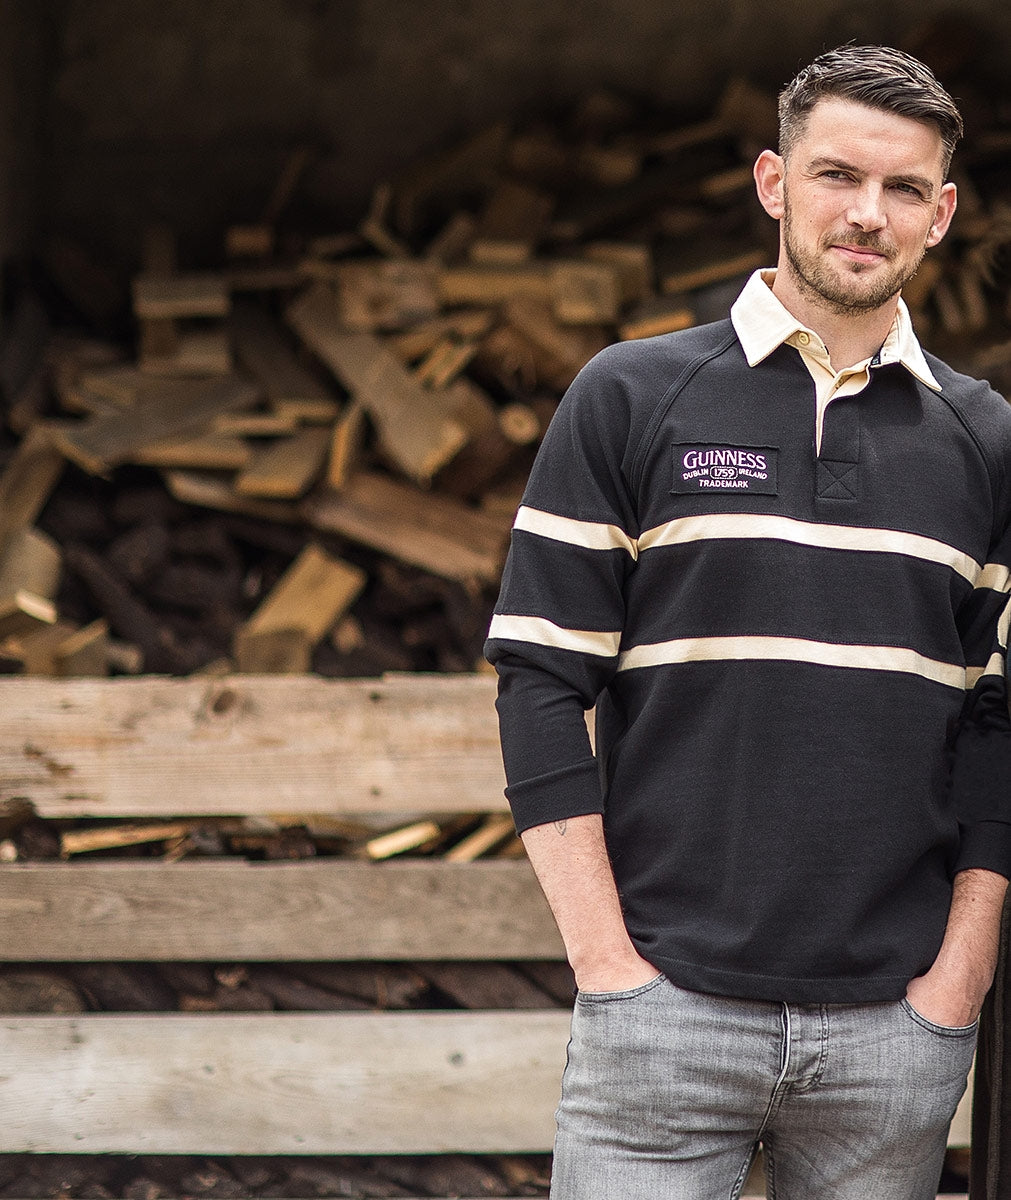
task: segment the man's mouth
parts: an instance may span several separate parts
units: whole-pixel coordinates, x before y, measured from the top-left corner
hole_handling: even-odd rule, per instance
[[[884,248],[860,245],[844,242],[832,242],[829,247],[851,262],[862,265],[871,265],[888,260],[890,256]]]

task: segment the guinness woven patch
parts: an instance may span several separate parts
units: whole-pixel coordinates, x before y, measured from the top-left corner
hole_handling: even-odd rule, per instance
[[[769,495],[777,495],[778,448],[766,447],[744,447],[710,444],[674,444],[674,472],[672,493],[748,492]]]

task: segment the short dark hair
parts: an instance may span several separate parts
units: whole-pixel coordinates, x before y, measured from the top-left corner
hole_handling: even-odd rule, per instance
[[[955,102],[926,65],[904,52],[888,46],[847,44],[821,55],[796,75],[779,95],[779,131],[780,153],[786,158],[801,135],[808,116],[818,102],[829,97],[846,99],[934,126],[939,134],[945,150],[943,173],[947,173],[955,146],[963,132],[963,123]]]

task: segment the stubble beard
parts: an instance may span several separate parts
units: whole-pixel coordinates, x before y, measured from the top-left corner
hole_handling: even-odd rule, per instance
[[[918,269],[926,250],[925,245],[913,263],[891,264],[874,283],[859,287],[854,284],[866,269],[862,264],[854,263],[848,273],[841,275],[830,270],[820,257],[803,249],[795,237],[788,202],[784,207],[782,227],[786,263],[794,282],[802,294],[835,314],[861,313],[879,308],[893,299]],[[873,234],[848,234],[837,239],[847,244],[890,254],[889,249]],[[829,238],[821,248],[826,251],[837,240]]]

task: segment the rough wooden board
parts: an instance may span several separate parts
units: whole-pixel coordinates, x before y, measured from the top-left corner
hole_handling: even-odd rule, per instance
[[[161,439],[199,428],[221,413],[251,407],[259,397],[256,388],[234,377],[195,380],[153,380],[141,390],[136,404],[123,412],[95,418],[73,425],[67,423],[51,426],[54,442],[66,456],[86,470],[99,473],[128,460],[139,449]]]
[[[450,415],[451,405],[444,397],[423,388],[379,340],[369,333],[346,333],[340,326],[332,291],[323,284],[307,291],[288,308],[288,320],[306,344],[327,365],[371,415],[384,452],[409,477],[422,484],[429,483],[434,473],[463,446],[467,434]]]
[[[235,490],[239,495],[279,500],[295,500],[305,493],[319,474],[323,466],[331,440],[331,431],[324,427],[309,427],[271,443],[256,451],[251,462],[238,475],[234,481]]]
[[[483,513],[448,497],[421,491],[381,475],[364,472],[354,475],[340,493],[326,493],[308,497],[302,508],[308,522],[321,531],[337,533],[396,557],[400,561],[428,570],[442,577],[462,581],[497,582],[504,561],[510,521]]]
[[[194,273],[193,274],[167,275],[143,274],[134,279],[132,287],[134,313],[139,319],[167,319],[183,317],[222,317],[227,315],[230,305],[230,298],[224,275]]]
[[[334,409],[333,395],[299,362],[282,329],[259,305],[248,301],[240,301],[234,308],[229,322],[238,363],[254,377],[265,395],[275,406],[292,402],[315,402]]]
[[[472,1152],[541,1152],[549,1150],[570,1019],[566,1011],[452,1013],[448,1012],[304,1014],[111,1015],[10,1017],[0,1021],[0,1152],[259,1154],[300,1154]]]
[[[376,680],[330,680],[309,676],[239,676],[216,679],[163,678],[44,680],[21,677],[0,678],[0,794],[31,799],[42,815],[149,816],[271,813],[454,812],[504,811],[506,803],[494,703],[496,680],[488,675],[405,675]]]

